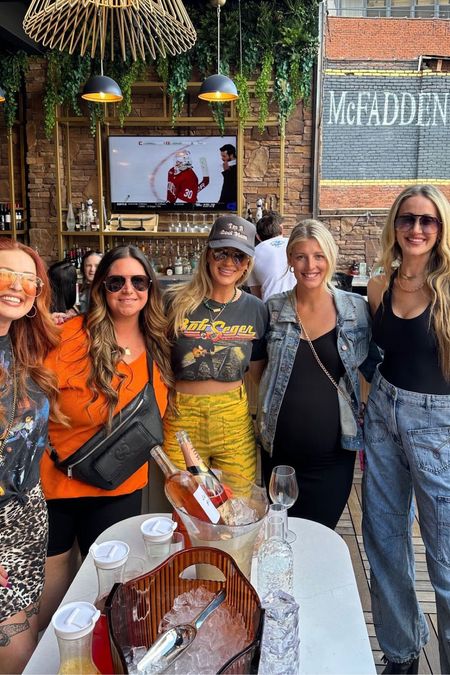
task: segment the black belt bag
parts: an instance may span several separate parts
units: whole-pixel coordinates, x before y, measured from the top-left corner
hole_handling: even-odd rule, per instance
[[[106,490],[114,490],[151,458],[150,451],[155,445],[161,445],[163,438],[162,423],[152,384],[150,381],[135,398],[113,417],[112,426],[110,433],[104,428],[98,432],[76,451],[64,460],[60,460],[54,447],[49,443],[50,456],[57,468],[67,476]]]

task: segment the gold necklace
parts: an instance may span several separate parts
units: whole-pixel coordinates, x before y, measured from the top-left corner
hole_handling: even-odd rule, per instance
[[[408,293],[413,293],[417,292],[423,288],[426,282],[426,278],[417,286],[411,289],[409,289],[405,288],[402,284],[399,276],[397,276],[396,281],[401,290]]]
[[[207,309],[209,314],[209,323],[206,327],[205,330],[209,328],[209,331],[217,335],[220,332],[214,327],[214,323],[218,320],[225,308],[234,301],[237,295],[237,289],[235,286],[233,295],[230,300],[222,304],[217,308],[212,307],[209,303],[211,299],[204,298],[202,302]],[[215,314],[214,318],[212,313],[216,313]]]
[[[4,457],[3,452],[11,430],[14,422],[17,404],[17,399],[18,391],[16,375],[15,370],[15,361],[14,352],[11,347],[11,375],[13,386],[13,399],[12,406],[9,417],[7,425],[3,434],[2,439],[0,443],[0,466],[4,461]]]
[[[399,274],[402,278],[409,281],[410,280],[412,280],[418,278],[419,275],[408,275],[402,272],[402,269],[401,264],[399,268],[398,267]]]

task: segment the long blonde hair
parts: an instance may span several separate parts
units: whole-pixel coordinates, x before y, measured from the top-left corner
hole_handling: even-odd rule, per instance
[[[210,249],[207,244],[201,253],[197,269],[190,281],[182,284],[175,284],[166,291],[168,311],[169,334],[172,338],[176,338],[179,334],[180,327],[184,318],[194,311],[202,302],[204,298],[210,298],[213,292],[213,283],[209,271],[209,266],[207,260],[208,253]],[[252,269],[254,262],[250,257],[248,266],[236,285],[238,287],[244,284]]]
[[[430,324],[434,330],[438,346],[440,365],[445,379],[450,382],[450,205],[444,194],[437,188],[431,185],[425,184],[412,186],[405,189],[398,195],[389,212],[381,237],[381,249],[380,264],[385,271],[386,283],[386,288],[389,284],[392,276],[395,272],[395,263],[401,262],[402,257],[401,250],[396,240],[394,223],[401,204],[407,199],[414,196],[420,195],[430,200],[435,206],[438,212],[441,223],[441,229],[436,243],[431,252],[427,265],[426,285],[430,292],[432,298],[430,315]]]
[[[296,244],[302,241],[314,238],[321,248],[328,264],[327,271],[325,277],[325,283],[330,290],[332,286],[331,281],[336,268],[338,252],[338,248],[331,233],[322,222],[314,219],[306,219],[297,223],[291,232],[286,249],[286,253],[288,261]]]

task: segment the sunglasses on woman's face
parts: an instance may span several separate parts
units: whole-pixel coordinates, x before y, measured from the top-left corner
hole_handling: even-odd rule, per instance
[[[103,282],[107,291],[111,293],[117,293],[125,286],[127,279],[129,279],[134,289],[141,292],[148,291],[152,282],[152,281],[147,275],[135,275],[127,277],[120,275],[110,275]]]
[[[39,296],[44,285],[43,281],[34,274],[25,272],[18,272],[5,268],[0,268],[0,292],[12,288],[18,280],[24,293],[28,296],[32,297]]]
[[[408,231],[414,227],[418,220],[424,234],[433,234],[438,232],[441,226],[441,221],[435,217],[427,215],[405,214],[399,216],[395,219],[394,226],[396,230],[403,231]]]
[[[215,261],[219,262],[224,261],[229,257],[236,266],[242,266],[248,257],[245,253],[238,251],[234,249],[216,248],[217,249],[211,249],[212,255]]]

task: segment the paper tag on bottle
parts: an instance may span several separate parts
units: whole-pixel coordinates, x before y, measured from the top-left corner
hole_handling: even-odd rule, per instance
[[[220,516],[219,512],[214,505],[211,500],[200,485],[195,491],[193,495],[194,497],[201,507],[212,523],[216,524],[219,520]]]

